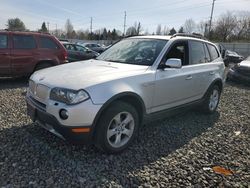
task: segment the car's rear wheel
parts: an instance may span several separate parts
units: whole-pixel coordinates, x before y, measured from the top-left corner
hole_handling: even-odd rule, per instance
[[[203,110],[205,113],[209,113],[210,114],[215,112],[218,106],[220,99],[221,89],[216,85],[215,85],[211,87],[208,92],[206,96],[206,98],[203,104]]]
[[[103,151],[107,153],[117,153],[122,151],[130,145],[134,138],[136,134],[139,124],[139,117],[137,112],[135,108],[131,105],[127,103],[121,102],[119,101],[110,106],[101,116],[98,123],[96,128],[95,141],[96,146]]]

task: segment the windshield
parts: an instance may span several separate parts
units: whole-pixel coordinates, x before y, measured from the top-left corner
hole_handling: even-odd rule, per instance
[[[146,39],[131,38],[120,41],[108,49],[95,59],[100,60],[113,62],[130,64],[141,65],[151,66],[154,62],[163,48],[166,44],[168,40],[152,39]]]

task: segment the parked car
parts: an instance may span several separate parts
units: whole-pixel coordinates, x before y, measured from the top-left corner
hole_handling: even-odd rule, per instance
[[[216,46],[211,42],[193,37],[189,35],[185,36],[173,35],[175,36],[138,36],[125,39],[112,46],[94,60],[83,61],[51,68],[34,73],[30,79],[26,100],[28,113],[32,120],[51,132],[64,139],[74,142],[94,143],[99,148],[108,153],[119,153],[129,146],[137,135],[140,126],[150,120],[160,117],[165,117],[186,107],[199,106],[202,111],[210,114],[215,112],[218,106],[225,78],[224,72],[225,67]]]
[[[247,59],[239,63],[233,67],[229,69],[228,75],[227,76],[228,80],[243,82],[243,83],[250,84],[250,55]]]
[[[219,49],[220,52],[222,56],[224,62],[227,67],[230,63],[232,63],[236,64],[240,62],[244,59],[244,57],[240,55],[236,52],[228,50],[227,50],[223,44],[218,43],[216,44]]]
[[[0,31],[0,76],[11,76],[15,77],[18,76],[25,76],[29,75],[35,71],[44,68],[56,65],[63,64],[67,62],[67,53],[65,49],[61,43],[53,36],[48,34],[44,34],[32,32],[20,32]]]
[[[87,48],[80,45],[75,44],[66,42],[62,42],[62,43],[66,49],[68,54],[68,58],[69,62],[79,61],[83,60],[87,60],[90,59],[95,58],[100,55],[100,54],[92,50]]]
[[[95,43],[85,43],[81,44],[85,47],[86,47],[90,49],[99,53],[100,53],[104,52],[106,48],[105,47]]]

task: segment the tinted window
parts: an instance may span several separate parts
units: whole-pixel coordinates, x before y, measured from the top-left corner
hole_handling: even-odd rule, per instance
[[[178,42],[174,44],[169,51],[166,56],[164,60],[165,63],[168,60],[166,59],[175,58],[180,59],[182,61],[182,65],[188,65],[188,56],[187,52],[188,52],[187,46],[187,42]]]
[[[190,64],[196,64],[205,63],[206,61],[206,57],[204,49],[203,44],[202,42],[192,41],[190,41],[190,56],[191,56],[190,60]]]
[[[7,48],[8,45],[7,40],[7,35],[4,34],[0,34],[0,49]]]
[[[34,39],[33,36],[21,35],[13,35],[14,48],[17,49],[31,49],[36,48],[36,44]]]
[[[72,44],[64,44],[64,47],[68,50],[72,51],[76,51],[76,50]]]
[[[211,60],[209,52],[207,46],[204,44],[203,44],[205,52],[206,58],[206,62],[211,62]]]
[[[77,45],[75,45],[76,51],[83,51],[83,52],[88,50],[84,47]]]
[[[219,53],[218,52],[214,46],[210,44],[207,44],[210,54],[211,58],[211,62],[212,61],[218,58],[219,57]]]
[[[54,49],[59,49],[58,45],[51,39],[47,37],[42,37],[41,36],[40,41],[41,48]]]

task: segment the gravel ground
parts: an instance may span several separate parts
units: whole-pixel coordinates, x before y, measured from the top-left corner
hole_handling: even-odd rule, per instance
[[[143,127],[134,145],[120,155],[106,155],[100,152],[92,146],[71,145],[57,138],[46,131],[34,125],[26,115],[25,96],[26,85],[24,80],[0,80],[0,181],[0,187],[117,187],[242,187],[250,187],[250,87],[227,84],[224,90],[218,112],[209,116],[194,112],[187,112],[174,117],[152,123]],[[228,176],[215,173],[211,168],[215,166],[220,166],[233,171],[234,175]]]

